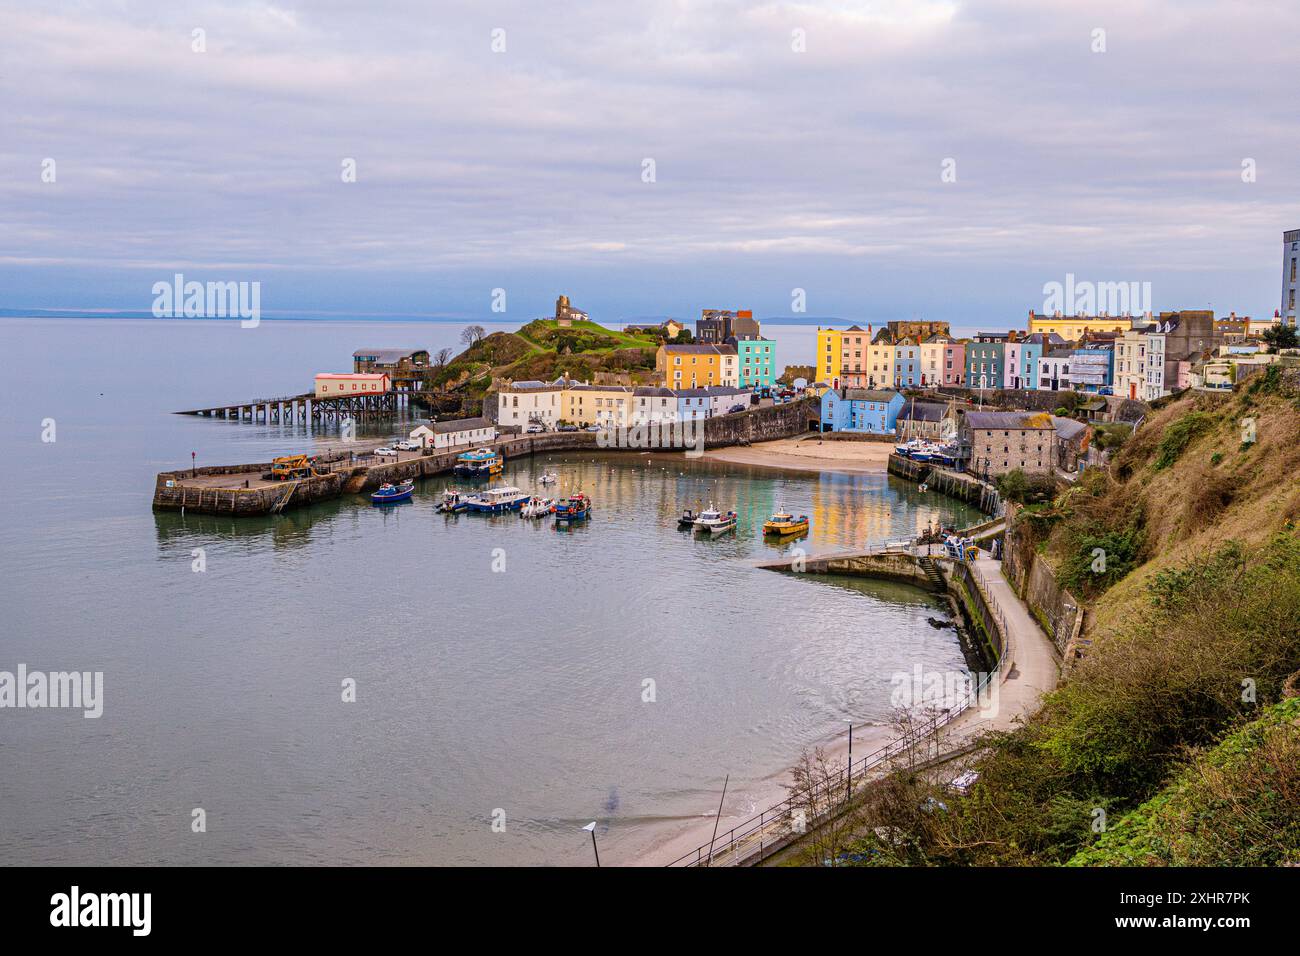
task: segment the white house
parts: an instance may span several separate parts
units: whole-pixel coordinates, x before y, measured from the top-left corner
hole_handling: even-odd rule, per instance
[[[560,382],[549,384],[538,381],[519,381],[502,388],[498,394],[498,424],[504,426],[518,426],[523,430],[531,423],[541,424],[549,429],[554,429],[559,420],[564,417],[562,397],[564,386]]]
[[[1053,350],[1039,359],[1037,372],[1038,378],[1037,388],[1043,390],[1067,391],[1072,390],[1069,368],[1072,355],[1068,350]]]
[[[710,417],[726,415],[731,407],[737,404],[743,404],[747,409],[750,405],[751,389],[725,385],[723,386],[711,386],[704,389],[708,396],[710,404]]]
[[[484,418],[478,417],[438,422],[419,426],[410,433],[410,440],[419,442],[423,448],[441,449],[469,445],[483,445],[495,439],[496,430],[492,423]]]
[[[633,390],[631,418],[633,425],[673,422],[678,421],[678,401],[676,393],[665,387],[641,386]]]

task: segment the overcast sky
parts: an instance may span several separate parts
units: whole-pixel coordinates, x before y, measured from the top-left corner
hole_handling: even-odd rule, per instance
[[[1282,230],[1300,227],[1300,101],[1295,92],[1295,2],[950,2],[943,0],[802,3],[676,2],[284,2],[0,3],[0,308],[150,308],[152,284],[182,271],[187,279],[260,281],[263,312],[418,313],[526,319],[547,311],[560,291],[601,320],[656,314],[695,316],[700,308],[753,308],[759,316],[790,316],[792,289],[806,289],[807,313],[876,321],[917,316],[1006,328],[1043,304],[1042,284],[1054,280],[1151,281],[1155,309],[1204,308],[1267,316],[1280,304]],[[492,289],[506,289],[507,315],[490,316]],[[356,160],[356,182],[343,182],[344,160]],[[1243,182],[1243,160],[1254,160],[1255,182]],[[54,159],[55,182],[42,182],[45,160]],[[941,177],[950,158],[956,182]]]

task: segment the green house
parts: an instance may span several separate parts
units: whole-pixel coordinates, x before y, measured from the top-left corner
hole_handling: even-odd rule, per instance
[[[759,337],[751,339],[737,339],[727,344],[734,344],[737,351],[738,379],[739,387],[752,389],[773,386],[775,382],[775,342],[765,338]]]

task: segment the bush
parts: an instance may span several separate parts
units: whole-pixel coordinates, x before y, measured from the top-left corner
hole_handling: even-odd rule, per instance
[[[1127,816],[1070,861],[1070,865],[1273,866],[1300,863],[1300,738],[1294,727],[1300,720],[1300,698],[1292,697],[1267,709],[1263,717],[1235,732],[1211,750],[1196,755],[1174,783]]]
[[[1153,466],[1157,470],[1162,470],[1174,464],[1196,436],[1209,429],[1212,423],[1211,417],[1206,412],[1190,412],[1169,424],[1160,438],[1157,448],[1157,456]]]

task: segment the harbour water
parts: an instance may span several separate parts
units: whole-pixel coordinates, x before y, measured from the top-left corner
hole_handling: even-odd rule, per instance
[[[543,469],[560,473],[560,492],[583,490],[596,501],[593,520],[566,530],[513,517],[443,516],[433,510],[444,483],[424,482],[410,503],[378,509],[359,496],[259,520],[151,513],[153,474],[176,466],[243,462],[338,443],[334,434],[169,415],[176,408],[305,390],[314,370],[345,370],[354,347],[454,345],[461,325],[369,322],[264,323],[254,331],[224,322],[1,319],[5,521],[0,528],[0,568],[6,621],[0,629],[0,667],[104,672],[104,716],[86,720],[78,710],[0,710],[0,860],[12,863],[279,863],[588,864],[591,846],[581,826],[595,819],[603,863],[646,861],[715,811],[724,775],[732,775],[723,820],[755,811],[773,795],[801,748],[840,738],[849,720],[868,734],[889,724],[890,677],[914,668],[965,669],[954,631],[927,623],[947,612],[926,592],[883,582],[786,576],[753,568],[754,560],[783,553],[757,533],[777,505],[812,517],[809,553],[866,545],[922,530],[929,521],[973,522],[971,509],[882,475],[818,475],[689,461],[680,456],[573,454],[509,462],[502,480],[529,490]],[[737,532],[701,541],[674,529],[680,507],[711,502],[740,512]],[[194,809],[203,808],[207,832],[192,832]],[[355,702],[344,702],[345,682],[355,682]]]

